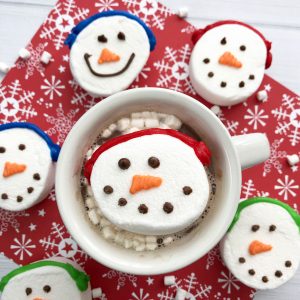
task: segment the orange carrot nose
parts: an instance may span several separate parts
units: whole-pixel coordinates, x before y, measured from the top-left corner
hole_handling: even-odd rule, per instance
[[[160,177],[148,176],[135,175],[134,177],[133,175],[132,183],[130,189],[130,193],[133,194],[134,194],[142,190],[149,190],[149,189],[158,187],[162,184],[162,180]]]
[[[26,165],[22,164],[21,164],[6,162],[4,168],[3,173],[3,177],[9,177],[16,174],[24,172],[26,168]]]
[[[225,52],[221,57],[220,55],[219,62],[220,64],[225,65],[236,68],[240,68],[242,67],[242,63],[230,52]]]
[[[118,55],[106,48],[105,47],[102,51],[98,60],[98,63],[101,64],[108,62],[113,62],[118,61],[120,60],[120,56]]]
[[[272,246],[267,244],[265,244],[259,241],[255,240],[251,242],[249,246],[249,252],[251,255],[255,255],[261,253],[269,251],[272,249]]]

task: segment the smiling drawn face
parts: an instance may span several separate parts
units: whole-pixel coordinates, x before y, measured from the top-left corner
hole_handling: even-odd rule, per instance
[[[203,165],[195,153],[194,149],[176,137],[164,134],[153,134],[138,137],[119,143],[105,151],[98,157],[93,166],[90,179],[92,190],[97,203],[105,216],[114,224],[128,231],[150,235],[167,234],[177,232],[191,225],[201,214],[205,209],[209,196],[209,185],[207,176]],[[105,144],[99,148],[106,147]]]
[[[276,288],[290,279],[295,273],[298,267],[300,258],[300,241],[299,228],[289,213],[281,206],[270,203],[257,203],[244,208],[241,212],[238,220],[227,234],[222,242],[221,249],[222,256],[227,266],[236,277],[245,284],[256,289],[267,289]]]
[[[38,134],[31,130],[23,128],[14,128],[0,131],[0,208],[16,211],[26,209],[41,201],[48,194],[54,183],[54,176],[55,166],[52,160],[49,148],[46,142]]]
[[[263,79],[267,55],[267,51],[266,46],[262,38],[252,30],[244,26],[236,24],[225,24],[227,25],[218,26],[206,32],[199,40],[196,44],[193,50],[190,62],[190,77],[193,85],[198,94],[211,103],[223,106],[228,106],[236,104],[245,100],[253,94],[259,87]]]
[[[112,16],[100,18],[94,21],[81,32],[72,46],[70,56],[70,65],[73,76],[80,86],[90,93],[96,96],[106,96],[125,89],[133,82],[146,63],[150,53],[150,46],[148,37],[144,28],[137,22],[124,16]]]

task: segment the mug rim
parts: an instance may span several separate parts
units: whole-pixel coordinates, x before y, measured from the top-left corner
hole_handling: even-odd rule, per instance
[[[195,99],[187,95],[168,89],[147,87],[145,88],[139,88],[123,91],[110,96],[98,103],[82,115],[70,131],[62,147],[59,159],[57,164],[55,188],[57,197],[57,203],[61,217],[66,227],[81,248],[94,259],[98,262],[110,268],[124,272],[139,275],[153,275],[171,272],[182,268],[198,260],[217,244],[225,233],[234,215],[239,200],[241,185],[241,168],[237,152],[231,140],[231,136],[221,121],[215,116],[213,112],[204,105]],[[140,97],[142,100],[144,95],[150,98],[149,93],[153,95],[160,95],[163,103],[164,97],[175,96],[180,98],[188,104],[185,105],[192,105],[206,113],[218,129],[222,131],[222,137],[224,144],[223,149],[226,153],[226,157],[229,162],[230,182],[230,190],[226,192],[227,198],[232,198],[229,206],[229,201],[227,204],[228,211],[224,217],[219,231],[213,235],[215,236],[207,245],[207,251],[203,254],[197,254],[195,250],[196,245],[190,248],[194,249],[192,253],[183,259],[178,258],[178,262],[174,263],[167,262],[163,265],[159,265],[146,268],[138,268],[134,265],[129,268],[116,259],[111,259],[107,254],[92,250],[88,248],[84,235],[75,230],[70,209],[71,205],[67,205],[65,199],[68,199],[67,189],[64,182],[64,167],[70,167],[72,163],[69,158],[69,153],[75,151],[73,146],[78,130],[82,131],[82,125],[90,125],[86,127],[92,127],[92,116],[103,115],[108,111],[116,109],[131,101],[135,97]],[[119,99],[123,97],[128,100]],[[86,221],[86,217],[81,219]],[[234,173],[234,181],[232,175]]]

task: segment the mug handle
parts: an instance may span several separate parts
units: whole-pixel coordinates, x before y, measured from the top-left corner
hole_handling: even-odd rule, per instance
[[[267,160],[270,156],[270,145],[266,134],[260,133],[252,133],[250,134],[240,135],[232,137],[232,141],[235,148],[238,154],[241,166],[242,169],[246,169],[263,162]]]

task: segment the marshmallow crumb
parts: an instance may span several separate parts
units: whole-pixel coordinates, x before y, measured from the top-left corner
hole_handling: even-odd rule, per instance
[[[100,221],[96,211],[95,209],[92,209],[88,211],[88,216],[91,221],[94,225],[98,225]]]
[[[49,52],[45,51],[44,51],[41,56],[40,60],[42,63],[47,65],[48,64],[49,64],[52,58],[52,56]]]
[[[177,12],[176,15],[177,13],[178,17],[182,18],[186,18],[188,15],[189,10],[188,7],[184,6],[185,7],[180,7]]]
[[[96,288],[92,290],[92,298],[100,298],[102,295],[102,289],[100,288]]]
[[[168,275],[170,276],[165,276],[164,279],[164,285],[166,286],[170,286],[175,284],[176,283],[175,278],[175,276],[173,275]]]
[[[173,299],[176,300],[185,300],[187,296],[187,292],[184,290],[180,288],[178,288],[176,294],[175,298]]]
[[[27,60],[31,57],[31,53],[25,48],[21,48],[23,49],[20,49],[18,54],[20,58],[24,59],[22,60]]]
[[[268,97],[267,91],[266,90],[262,90],[256,93],[258,94],[256,96],[258,101],[262,102],[266,102]]]
[[[5,74],[9,72],[10,68],[6,63],[2,62],[0,62],[0,72]]]
[[[292,166],[293,166],[299,163],[300,159],[298,155],[297,154],[293,154],[291,155],[287,155],[286,158],[288,162],[289,165]]]
[[[130,124],[130,119],[128,118],[123,118],[119,120],[118,119],[117,126],[118,131],[122,131],[120,132],[124,131],[129,128]]]
[[[210,108],[210,109],[214,114],[218,116],[221,112],[221,108],[217,105],[215,105]]]

